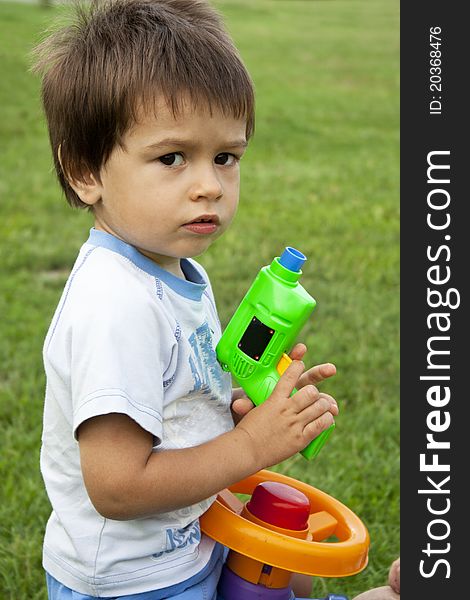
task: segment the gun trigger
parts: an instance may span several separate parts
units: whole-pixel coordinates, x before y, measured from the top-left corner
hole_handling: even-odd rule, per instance
[[[277,372],[282,376],[285,371],[288,367],[292,361],[292,359],[285,353],[283,353],[276,368]]]

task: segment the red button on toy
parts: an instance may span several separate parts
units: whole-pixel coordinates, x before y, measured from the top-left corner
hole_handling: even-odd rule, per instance
[[[282,483],[269,481],[258,484],[253,493],[251,499],[246,506],[250,513],[259,519],[265,522],[281,528],[298,531],[304,530],[308,525],[308,519],[310,512],[310,504],[306,495],[300,491],[288,485]]]

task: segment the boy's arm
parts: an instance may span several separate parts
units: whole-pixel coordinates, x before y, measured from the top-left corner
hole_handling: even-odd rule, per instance
[[[289,397],[304,369],[303,362],[293,361],[282,377],[270,397],[260,406],[250,411],[234,429],[208,442],[192,448],[152,452],[153,437],[126,415],[116,413],[92,418],[81,424],[78,431],[82,472],[89,496],[96,509],[107,518],[122,520],[133,519],[192,505],[213,495],[228,486],[262,469],[281,462],[302,449],[313,439],[332,424],[338,409],[329,396],[322,394],[312,385],[305,386],[293,396]]]

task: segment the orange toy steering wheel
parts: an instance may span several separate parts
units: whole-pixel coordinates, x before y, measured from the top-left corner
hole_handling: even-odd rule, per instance
[[[289,477],[265,470],[255,474],[223,491],[205,514],[200,518],[201,528],[204,533],[218,542],[243,555],[264,563],[290,572],[325,577],[341,577],[356,574],[365,568],[368,560],[369,534],[361,520],[348,508],[337,500],[316,488]],[[233,493],[252,494],[257,485],[266,481],[284,483],[304,493],[310,501],[310,513],[307,539],[300,539],[289,535],[288,530],[275,531],[248,520],[241,515],[243,504]],[[339,541],[331,542],[320,541],[334,535]]]

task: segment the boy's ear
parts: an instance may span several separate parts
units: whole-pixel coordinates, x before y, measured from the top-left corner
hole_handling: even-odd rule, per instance
[[[94,205],[102,198],[102,187],[93,174],[89,173],[81,179],[77,180],[69,178],[67,180],[69,184],[78,196],[82,202],[90,206]]]
[[[67,175],[63,167],[61,155],[61,146],[59,145],[57,153],[58,153],[58,158],[63,172],[70,186],[78,196],[82,202],[90,206],[92,206],[100,200],[102,195],[102,189],[101,182],[91,173],[89,173],[79,179],[73,178]]]

